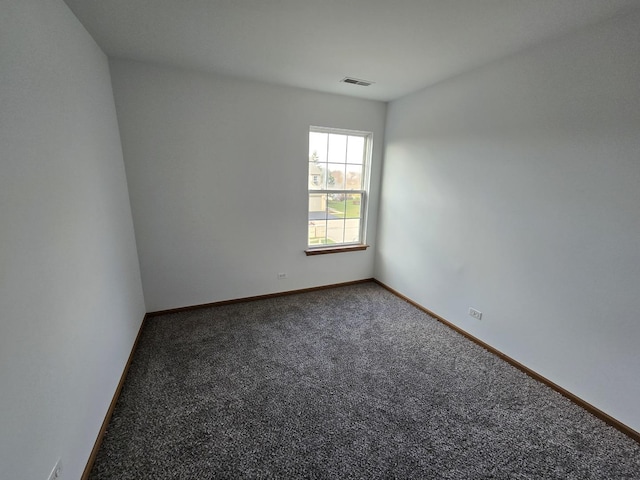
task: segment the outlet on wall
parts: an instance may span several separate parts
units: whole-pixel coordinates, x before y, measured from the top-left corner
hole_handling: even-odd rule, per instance
[[[47,480],[61,480],[62,478],[62,465],[61,458],[59,458],[56,463],[51,472]]]
[[[471,307],[469,307],[469,315],[472,317],[478,319],[476,320],[481,320],[482,318],[482,312],[481,312],[478,310]]]

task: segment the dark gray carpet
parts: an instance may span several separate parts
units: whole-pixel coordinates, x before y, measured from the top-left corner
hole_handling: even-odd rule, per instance
[[[333,479],[418,478],[463,479],[640,479],[640,445],[562,397],[373,283],[154,317],[146,323],[135,357],[90,478],[101,479],[328,478]]]

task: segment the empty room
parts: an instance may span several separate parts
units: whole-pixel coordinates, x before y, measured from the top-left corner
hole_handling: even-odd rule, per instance
[[[640,479],[640,4],[635,0],[233,0],[2,0],[0,23],[0,479],[29,480],[269,478]]]

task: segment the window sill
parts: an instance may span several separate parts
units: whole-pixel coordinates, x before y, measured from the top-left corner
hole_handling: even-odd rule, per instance
[[[362,244],[358,244],[356,245],[351,245],[331,247],[309,248],[305,250],[305,254],[308,256],[320,255],[337,253],[341,253],[355,251],[362,251],[367,249],[370,245]]]

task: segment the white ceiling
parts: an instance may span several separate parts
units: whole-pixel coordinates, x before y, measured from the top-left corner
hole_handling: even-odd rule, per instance
[[[552,38],[623,12],[625,8],[638,7],[640,0],[64,0],[109,56],[145,61],[366,98],[388,101]],[[338,83],[345,76],[374,81],[375,85],[364,87]]]

